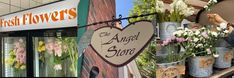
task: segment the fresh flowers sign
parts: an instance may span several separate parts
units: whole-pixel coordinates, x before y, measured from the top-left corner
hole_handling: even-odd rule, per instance
[[[91,47],[95,50],[98,55],[108,63],[115,66],[122,66],[128,63],[138,56],[142,51],[144,48],[153,37],[154,29],[154,28],[152,24],[153,23],[141,21],[143,22],[137,22],[133,24],[128,25],[126,28],[122,29],[117,28],[108,26],[97,29],[94,33],[91,40]]]
[[[194,13],[195,12],[193,7],[189,7],[184,0],[173,0],[173,1],[170,5],[170,9],[166,9],[163,1],[159,0],[156,0],[156,11],[159,15],[159,18],[161,22],[171,21],[172,22],[180,22],[186,17],[193,15]]]

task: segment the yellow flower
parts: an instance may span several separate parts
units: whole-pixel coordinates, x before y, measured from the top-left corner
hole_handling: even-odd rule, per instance
[[[20,63],[16,63],[15,68],[19,69],[20,67]]]
[[[20,69],[22,70],[26,68],[26,65],[21,65]]]
[[[6,64],[11,65],[13,65],[15,60],[14,58],[9,58],[5,60]]]
[[[9,54],[10,56],[14,56],[15,54],[14,50],[10,50]]]
[[[42,46],[41,49],[41,51],[45,51],[46,47],[45,49],[45,46]]]
[[[39,41],[39,44],[37,48],[38,52],[44,52],[45,50],[45,45],[43,41]]]
[[[39,46],[45,45],[44,44],[44,42],[43,41],[39,41]]]

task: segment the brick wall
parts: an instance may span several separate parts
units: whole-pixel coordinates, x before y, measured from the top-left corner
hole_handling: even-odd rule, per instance
[[[90,75],[89,74],[92,67],[95,66],[99,68],[99,75],[98,73],[97,78],[118,78],[118,68],[110,65],[105,62],[89,47],[88,47],[85,52],[84,55],[82,70],[81,74],[81,78],[89,78]],[[116,12],[115,11],[115,0],[90,0],[89,13],[88,24],[101,21],[111,20],[112,18],[112,16],[114,16]],[[102,26],[106,26],[106,24],[102,24],[104,25],[98,25],[89,27],[86,29],[97,29],[97,28]]]

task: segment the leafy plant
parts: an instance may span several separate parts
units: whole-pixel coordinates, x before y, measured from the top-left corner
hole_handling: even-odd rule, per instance
[[[157,77],[155,75],[156,56],[155,53],[156,55],[156,45],[154,43],[150,43],[152,44],[149,44],[147,48],[143,51],[144,52],[140,54],[136,59],[137,64],[139,69],[140,69],[140,72],[143,76],[143,78],[153,78]]]
[[[131,16],[145,14],[157,12],[158,15],[157,15],[160,22],[180,22],[185,18],[189,16],[194,14],[194,12],[195,12],[193,7],[188,6],[184,0],[173,0],[173,1],[170,5],[170,9],[165,8],[165,5],[163,1],[161,0],[137,0],[134,2],[134,6],[132,10],[130,10],[130,12],[129,16]],[[147,17],[143,17],[129,20],[132,22],[142,20],[151,20],[155,17],[154,16],[151,16]]]
[[[77,76],[77,68],[78,52],[76,38],[72,37],[47,37],[49,38],[41,39],[38,44],[37,51],[38,51],[41,62],[41,63],[46,62],[47,66],[54,70],[55,72],[59,72],[70,73],[71,71],[72,76]],[[56,75],[56,73],[52,73],[52,71],[51,74]],[[69,71],[66,70],[66,68],[69,68]],[[50,59],[47,61],[45,61],[45,59]],[[53,70],[49,70],[51,71]],[[60,75],[62,75],[61,73]]]

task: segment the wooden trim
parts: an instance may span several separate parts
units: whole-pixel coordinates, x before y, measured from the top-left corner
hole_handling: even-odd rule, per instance
[[[234,66],[231,67],[218,72],[209,78],[225,78],[229,75],[230,75],[234,74]]]

